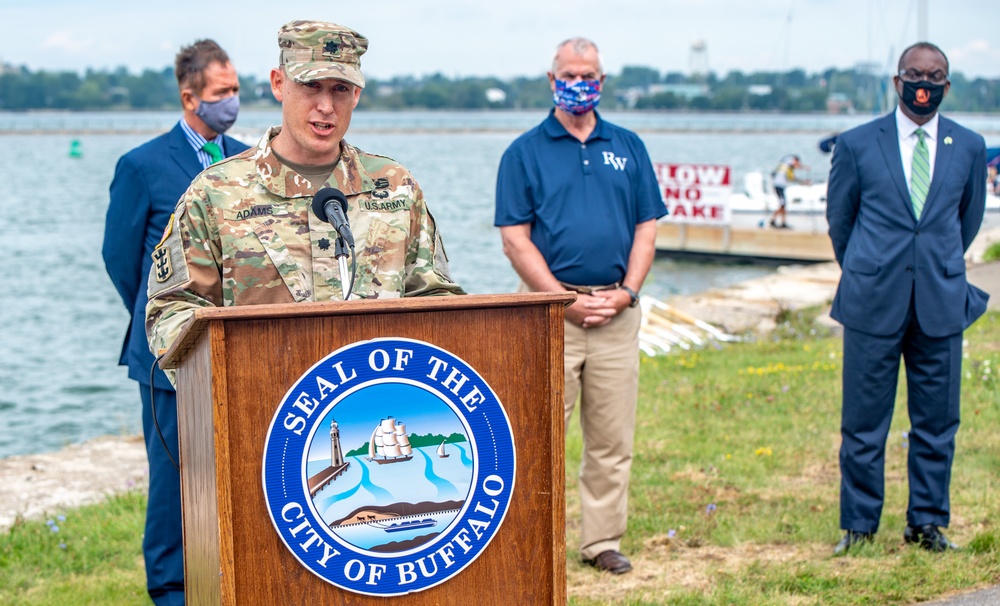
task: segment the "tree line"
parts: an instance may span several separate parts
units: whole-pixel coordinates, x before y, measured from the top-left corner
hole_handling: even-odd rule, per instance
[[[718,111],[821,112],[884,112],[896,104],[891,78],[866,69],[830,69],[810,75],[800,68],[784,72],[765,72],[692,75],[675,72],[663,73],[646,66],[626,66],[617,74],[609,74],[602,95],[603,109]],[[89,69],[83,74],[71,71],[33,71],[23,67],[0,66],[0,111],[50,110],[166,110],[180,107],[172,67],[132,73],[122,67],[109,71]],[[437,74],[422,77],[402,76],[383,80],[369,79],[359,107],[376,110],[422,109],[478,110],[499,109],[538,109],[551,107],[551,95],[546,76],[501,79],[493,77],[450,77]],[[943,111],[1000,112],[1000,79],[967,78],[959,72],[951,75],[952,90],[942,106]],[[267,80],[243,74],[240,81],[242,105],[276,105]]]

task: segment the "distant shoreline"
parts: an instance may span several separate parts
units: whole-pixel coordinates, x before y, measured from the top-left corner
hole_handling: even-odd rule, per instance
[[[784,136],[807,135],[825,137],[871,120],[882,114],[871,113],[835,114],[823,112],[721,111],[608,110],[601,113],[608,120],[643,135],[677,134],[696,135],[757,135]],[[414,134],[418,135],[519,134],[537,124],[549,112],[548,108],[494,110],[410,109],[393,111],[381,109],[362,109],[354,113],[349,135],[381,135]],[[20,112],[0,111],[0,136],[23,135],[89,136],[106,135],[155,135],[171,130],[179,117],[179,111],[174,109],[146,110],[128,110],[91,111],[37,110]],[[269,127],[280,122],[280,106],[244,107],[231,133],[255,140]],[[1000,113],[969,113],[948,114],[988,138],[1000,136]]]

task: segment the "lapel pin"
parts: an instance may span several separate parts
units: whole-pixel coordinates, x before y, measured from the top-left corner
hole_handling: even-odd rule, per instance
[[[954,142],[953,141],[952,137],[948,136],[944,138],[944,144],[946,145],[950,145]]]

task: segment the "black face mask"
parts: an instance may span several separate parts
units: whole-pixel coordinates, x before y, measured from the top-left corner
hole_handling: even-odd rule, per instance
[[[936,111],[943,99],[945,86],[944,84],[936,85],[926,80],[920,82],[914,83],[903,81],[903,87],[902,100],[905,106],[916,115],[926,115],[931,114]]]

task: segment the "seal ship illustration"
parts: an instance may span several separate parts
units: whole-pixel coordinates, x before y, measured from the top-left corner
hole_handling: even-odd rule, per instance
[[[366,459],[377,463],[381,465],[408,461],[413,458],[412,449],[404,423],[397,423],[393,417],[389,417],[379,422],[374,429],[369,440],[369,455]]]

